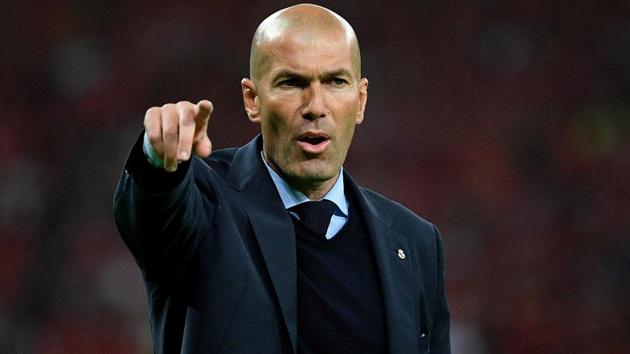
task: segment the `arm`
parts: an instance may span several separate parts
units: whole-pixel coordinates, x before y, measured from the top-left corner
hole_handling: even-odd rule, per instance
[[[212,108],[208,101],[203,101],[196,105],[186,102],[149,109],[145,117],[145,129],[155,153],[164,161],[162,167],[155,167],[150,164],[142,149],[142,137],[140,137],[132,149],[114,195],[114,212],[117,225],[123,239],[130,249],[147,280],[161,282],[168,280],[181,281],[187,272],[187,266],[194,255],[200,236],[211,232],[213,215],[216,208],[216,202],[214,196],[202,196],[193,180],[193,165],[190,160],[191,155],[207,156],[210,152],[210,143],[206,134],[207,124]]]

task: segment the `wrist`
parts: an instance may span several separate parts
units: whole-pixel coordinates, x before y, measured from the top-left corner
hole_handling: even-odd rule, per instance
[[[145,131],[143,139],[143,152],[148,161],[151,166],[158,168],[164,168],[164,163],[162,159],[161,160],[157,153],[151,144],[148,137],[147,133]]]

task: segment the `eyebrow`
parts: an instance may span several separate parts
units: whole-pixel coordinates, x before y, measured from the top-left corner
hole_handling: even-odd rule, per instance
[[[272,81],[276,81],[281,78],[292,77],[304,80],[310,80],[312,77],[290,70],[286,69],[280,71],[276,74],[274,76]],[[324,79],[328,79],[333,77],[346,76],[352,78],[350,71],[343,69],[338,69],[326,72],[325,72],[320,76]]]

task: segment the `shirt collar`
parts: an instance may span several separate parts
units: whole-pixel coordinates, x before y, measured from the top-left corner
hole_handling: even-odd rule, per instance
[[[304,202],[311,201],[308,197],[298,190],[289,185],[285,180],[272,169],[265,159],[262,150],[261,153],[261,157],[279,193],[281,199],[285,208],[288,209]],[[342,175],[343,169],[341,167],[337,180],[329,192],[324,195],[322,199],[328,200],[334,203],[337,207],[335,214],[341,213],[344,217],[348,215],[348,203],[345,196],[344,189],[344,180]]]

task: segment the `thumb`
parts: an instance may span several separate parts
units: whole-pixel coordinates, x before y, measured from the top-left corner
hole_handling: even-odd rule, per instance
[[[210,140],[206,134],[205,136],[194,144],[194,151],[195,155],[196,155],[203,158],[207,157],[211,154],[212,150],[212,144]]]

